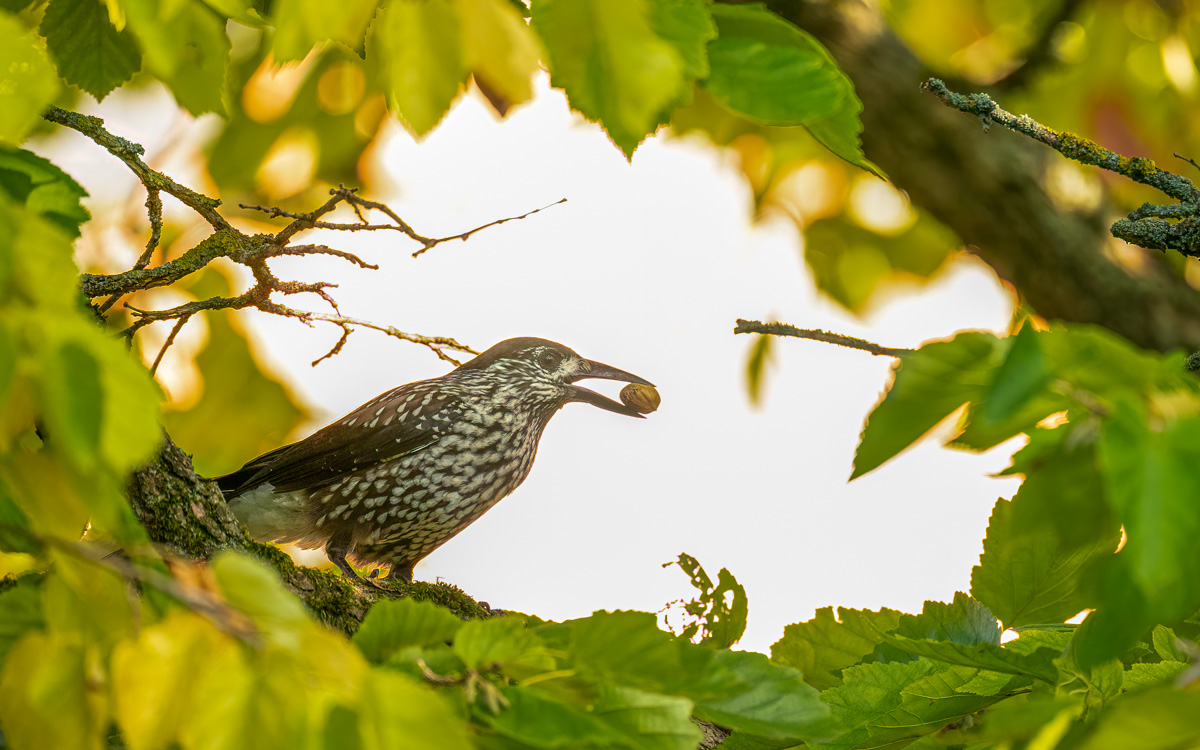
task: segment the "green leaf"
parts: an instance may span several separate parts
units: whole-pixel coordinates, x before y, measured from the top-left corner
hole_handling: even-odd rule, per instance
[[[911,654],[950,664],[1013,675],[1031,676],[1053,685],[1057,678],[1057,669],[1052,662],[1060,653],[1052,649],[1042,649],[1029,655],[1017,653],[990,642],[982,642],[970,645],[940,640],[915,639],[890,634],[885,637],[885,642]]]
[[[141,67],[141,56],[136,42],[129,30],[117,31],[110,20],[107,8],[98,0],[51,0],[48,4],[39,30],[46,40],[47,49],[54,60],[59,73],[65,80],[101,100],[111,91],[130,79]]]
[[[31,523],[29,518],[13,498],[0,475],[0,550],[5,552],[24,553],[35,553],[39,551],[39,546],[26,532],[31,529]]]
[[[429,602],[418,602],[411,599],[378,601],[370,610],[351,640],[369,660],[377,664],[387,661],[392,654],[413,646],[421,647],[434,645],[450,641],[463,625],[462,621],[448,610]]]
[[[140,42],[146,68],[167,84],[178,103],[195,116],[209,111],[225,114],[225,76],[229,64],[230,42],[225,30],[225,20],[200,0],[179,0],[163,3],[156,0],[125,0],[123,4],[130,29]]]
[[[42,363],[41,400],[47,419],[48,443],[53,446],[59,446],[76,465],[89,469],[96,463],[100,446],[104,400],[98,363],[88,350],[76,341],[68,340],[59,347],[49,348]]]
[[[692,703],[686,699],[601,684],[593,714],[625,738],[624,746],[641,750],[694,750],[702,737],[701,731],[690,719]]]
[[[855,457],[852,479],[873,470],[914,442],[962,405],[983,395],[993,369],[999,361],[1006,344],[991,334],[969,332],[956,335],[952,340],[927,344],[915,352],[901,356],[894,380],[884,399],[869,416]]]
[[[695,714],[698,718],[732,729],[767,737],[783,737],[819,739],[830,731],[828,707],[822,702],[816,689],[806,683],[802,674],[795,669],[771,663],[762,653],[722,650],[714,651],[708,679],[714,687],[721,686],[717,697],[703,697],[704,681],[696,685]]]
[[[362,50],[365,31],[376,9],[377,0],[345,0],[336,4],[320,0],[280,0],[271,6],[273,23],[276,30],[273,42],[273,48],[276,64],[303,59],[313,47],[326,41],[335,41],[353,50]]]
[[[1007,354],[995,371],[993,379],[979,416],[986,422],[994,423],[1003,420],[1016,412],[1036,394],[1043,390],[1051,380],[1051,375],[1036,332],[1028,321],[1012,339]]]
[[[9,652],[16,643],[29,632],[43,629],[45,625],[42,603],[42,578],[37,575],[25,575],[0,592],[0,667],[1,669]]]
[[[516,617],[504,617],[485,620],[472,620],[465,623],[455,636],[452,649],[468,668],[486,672],[496,664],[508,677],[519,679],[555,669],[555,660],[548,652],[542,640],[525,625],[524,621]]]
[[[4,738],[13,748],[100,748],[107,720],[100,703],[95,702],[84,647],[64,636],[33,632],[11,648],[0,677],[0,724],[4,729]]]
[[[73,249],[70,237],[51,222],[0,194],[0,299],[8,305],[23,303],[32,307],[43,308],[40,312],[67,310],[74,314],[77,308],[78,271],[72,259]]]
[[[15,203],[24,204],[29,211],[42,217],[74,238],[79,236],[79,226],[90,219],[90,214],[81,204],[81,199],[87,196],[87,192],[67,174],[49,161],[26,150],[12,147],[0,146],[0,191]]]
[[[761,405],[764,389],[766,371],[772,359],[773,343],[774,336],[764,335],[759,335],[753,343],[747,360],[746,375],[747,391],[752,405],[757,406]]]
[[[953,603],[926,601],[920,615],[901,615],[893,634],[913,639],[928,639],[940,641],[948,641],[965,645],[984,643],[999,645],[1001,629],[994,615],[981,603],[960,592],[956,592]]]
[[[597,746],[624,746],[624,739],[621,734],[583,706],[554,699],[531,687],[510,685],[500,688],[507,704],[499,713],[480,712],[480,716],[486,724],[501,734],[528,746],[550,750]]]
[[[549,59],[552,85],[565,90],[572,108],[602,125],[611,139],[630,158],[639,143],[656,130],[669,108],[685,97],[690,86],[688,59],[679,50],[706,38],[704,29],[695,23],[694,3],[684,2],[672,3],[659,0],[534,0],[531,5],[531,24],[544,42]],[[654,27],[672,29],[668,38],[661,37]]]
[[[1017,525],[1019,515],[1014,510],[1015,501],[1001,499],[996,504],[991,515],[980,563],[972,569],[971,595],[986,606],[1008,628],[1047,622],[1063,622],[1095,604],[1081,585],[1082,573],[1096,560],[1114,552],[1119,541],[1119,533],[1109,534],[1086,546],[1064,545],[1052,528],[1040,524],[1030,527]],[[1019,502],[1029,502],[1029,497],[1018,493]]]
[[[822,697],[830,706],[833,717],[846,731],[831,741],[807,743],[814,750],[847,750],[857,748],[901,747],[904,743],[939,730],[948,724],[996,702],[1000,698],[956,692],[976,675],[977,670],[920,659],[915,661],[899,663],[870,663],[847,668],[844,672],[845,684],[823,692]]]
[[[616,612],[598,612],[589,617],[566,622],[570,633],[570,652],[577,668],[599,680],[652,689],[668,688],[663,692],[672,692],[683,687],[691,676],[684,671],[679,644],[668,634],[658,629],[655,616],[645,612],[620,611]]]
[[[461,23],[449,0],[398,0],[377,12],[367,43],[368,60],[373,60],[382,77],[389,105],[415,137],[427,135],[440,121],[459,94],[469,72],[463,41]]]
[[[368,748],[404,748],[408,750],[471,750],[472,746],[467,734],[466,725],[441,696],[404,675],[384,669],[372,669],[363,687],[363,695],[373,697],[362,701],[359,708],[362,745]]]
[[[60,88],[57,75],[44,50],[38,37],[15,18],[0,11],[0,38],[6,41],[0,48],[0,143],[19,144],[40,120],[43,111],[56,97]]]
[[[303,627],[310,622],[303,604],[292,594],[284,589],[278,571],[240,552],[229,550],[218,553],[212,561],[211,567],[224,596],[230,604],[248,616],[272,641],[289,648],[298,648]]]
[[[1136,690],[1166,683],[1173,680],[1186,671],[1188,667],[1186,663],[1178,661],[1164,661],[1153,663],[1136,663],[1123,673],[1122,690],[1127,691]]]
[[[725,648],[730,647],[740,639],[745,630],[748,613],[745,589],[741,586],[727,569],[721,569],[715,588],[710,578],[696,559],[686,554],[680,554],[677,564],[689,577],[693,586],[699,591],[699,595],[687,609],[689,613],[700,617],[703,621],[704,635],[703,642]]]
[[[1120,555],[1128,563],[1133,580],[1147,599],[1155,603],[1158,616],[1166,621],[1184,617],[1200,608],[1200,557],[1195,552],[1195,542],[1200,536],[1200,515],[1195,510],[1196,497],[1200,497],[1200,478],[1195,470],[1200,461],[1200,417],[1170,420],[1154,429],[1145,410],[1123,400],[1102,425],[1099,456],[1108,498],[1128,536]]]
[[[1156,625],[1152,632],[1152,641],[1154,649],[1158,656],[1165,661],[1185,662],[1189,661],[1188,655],[1179,647],[1179,641],[1175,633],[1172,629],[1162,625]]]
[[[924,212],[919,212],[916,223],[900,232],[880,233],[862,226],[846,215],[814,221],[804,227],[804,256],[819,289],[851,312],[862,312],[867,309],[893,286],[889,282],[911,284],[914,279],[924,281],[934,277],[947,259],[961,244],[955,234]]]
[[[783,637],[771,647],[771,658],[776,662],[798,668],[808,681],[820,690],[843,684],[837,673],[872,653],[882,640],[883,633],[893,630],[898,624],[902,613],[885,608],[877,612],[838,608],[838,619],[834,618],[832,607],[817,609],[813,620],[786,626]]]
[[[1194,746],[1200,739],[1200,694],[1193,690],[1179,690],[1169,686],[1161,686],[1129,694],[1114,702],[1101,713],[1083,740],[1074,746],[1086,750],[1124,750],[1131,747],[1140,750],[1162,750]]]
[[[853,88],[827,51],[814,37],[769,11],[761,4],[714,5],[712,9],[719,36],[708,44],[711,73],[702,85],[729,109],[755,122],[770,125],[800,125],[828,116],[836,111],[843,98],[853,95]]]

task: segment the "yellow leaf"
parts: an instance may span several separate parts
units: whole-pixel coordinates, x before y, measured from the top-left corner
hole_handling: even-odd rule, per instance
[[[10,651],[0,678],[0,723],[3,727],[5,739],[14,750],[45,750],[49,748],[74,748],[92,750],[100,748],[107,722],[105,686],[84,646],[65,636],[37,632],[26,636]]]
[[[120,643],[113,652],[112,671],[116,718],[129,750],[156,750],[180,741],[181,728],[196,700],[212,700],[213,696],[198,696],[194,694],[195,677],[205,664],[220,664],[226,667],[240,663],[237,644],[200,616],[189,612],[175,611],[158,624],[144,628],[136,640]]]
[[[532,76],[537,72],[542,51],[535,35],[511,3],[506,0],[454,0],[462,26],[468,64],[477,82],[489,95],[489,99],[502,115],[509,107],[523,103],[532,97]]]

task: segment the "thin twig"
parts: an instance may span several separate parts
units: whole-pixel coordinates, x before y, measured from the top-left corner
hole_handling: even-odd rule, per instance
[[[523,219],[527,217],[557,205],[567,202],[566,197],[550,204],[518,216],[504,218],[487,223],[463,233],[457,235],[441,238],[430,242],[423,248],[412,253],[412,257],[416,258],[437,244],[453,240],[465,240],[474,234],[484,229],[502,224],[511,221]]]
[[[160,241],[163,226],[162,213],[163,208],[160,189],[148,188],[146,202],[147,214],[151,227],[151,234],[147,241],[145,249],[132,268],[138,270],[143,269],[148,265]],[[102,315],[123,295],[114,293],[98,310]]]
[[[180,331],[192,316],[188,315],[179,318],[165,341],[159,351],[149,371],[151,375],[154,375],[167,350],[173,343],[176,337]]]
[[[734,334],[748,334],[753,333],[801,338],[833,344],[859,350],[878,356],[899,357],[914,351],[913,349],[885,347],[865,340],[816,329],[801,329],[787,324],[775,322],[767,323],[737,319]]]

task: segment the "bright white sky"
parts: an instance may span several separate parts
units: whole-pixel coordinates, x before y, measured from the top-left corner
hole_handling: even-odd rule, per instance
[[[374,273],[329,258],[281,259],[272,265],[281,278],[336,280],[342,313],[424,334],[450,335],[481,350],[506,337],[539,336],[565,343],[582,355],[641,375],[659,386],[663,407],[644,421],[630,419],[581,404],[570,404],[549,424],[531,477],[516,492],[416,567],[418,579],[450,581],[490,605],[562,620],[602,609],[656,610],[693,593],[682,571],[660,567],[684,551],[697,557],[712,576],[726,566],[748,591],[750,623],[741,647],[766,652],[788,623],[809,619],[821,605],[918,610],[925,599],[947,600],[968,586],[993,502],[1015,491],[1016,480],[988,478],[1007,465],[1012,443],[981,456],[949,450],[931,439],[852,485],[846,483],[862,422],[889,377],[889,360],[812,342],[781,339],[764,409],[749,407],[743,373],[752,337],[732,335],[735,318],[774,319],[907,347],[963,329],[1005,330],[1013,303],[987,267],[965,256],[921,293],[883,305],[861,322],[818,296],[804,266],[798,234],[786,220],[752,223],[750,193],[731,158],[698,141],[653,137],[627,162],[597,127],[569,112],[563,97],[542,83],[537,100],[498,122],[481,101],[468,95],[427,140],[418,145],[396,125],[378,153],[391,189],[367,196],[388,203],[424,235],[441,236],[568,198],[568,203],[410,258],[412,247],[388,233],[312,237],[382,265]],[[367,331],[356,332],[340,356],[309,367],[336,340],[338,330],[253,314],[246,317],[272,366],[329,422],[396,384],[441,375],[448,367],[424,349]],[[146,144],[151,162],[186,183],[198,184],[186,164],[163,150],[181,134],[160,93],[124,95],[90,111],[106,117],[111,131]],[[41,147],[91,190],[94,211],[139,211],[144,195],[105,153],[68,133]],[[600,389],[613,396],[620,385],[600,382]]]

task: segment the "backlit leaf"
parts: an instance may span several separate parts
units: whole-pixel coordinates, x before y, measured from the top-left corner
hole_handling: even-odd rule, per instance
[[[77,182],[51,162],[24,149],[0,146],[0,190],[13,202],[25,205],[28,210],[41,216],[71,236],[79,236],[79,226],[90,219],[90,214],[81,204],[81,199],[87,196],[87,192]]]
[[[98,0],[51,0],[46,8],[40,28],[60,76],[101,100],[111,91],[131,78],[141,67],[141,56],[136,42],[129,30],[117,31],[111,22],[106,7]]]
[[[0,12],[0,36],[5,42],[0,48],[0,143],[19,144],[39,120],[43,111],[54,99],[60,88],[56,73],[36,35],[15,18]]]
[[[374,663],[383,663],[394,653],[413,646],[431,646],[451,640],[464,623],[448,610],[429,602],[419,602],[406,598],[397,600],[381,600],[374,605],[353,637],[353,643]]]

